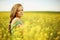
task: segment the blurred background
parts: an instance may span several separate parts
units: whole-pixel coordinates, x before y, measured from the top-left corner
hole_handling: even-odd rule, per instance
[[[60,40],[60,0],[0,0],[0,40],[11,40],[11,36],[8,31],[10,19],[10,12],[13,5],[19,3],[23,5],[24,10],[24,14],[22,18],[21,18],[23,22],[25,25],[21,28],[19,30],[19,28],[16,30],[20,32],[16,32],[15,35],[19,34],[17,35],[19,36],[13,37],[12,36],[13,40]],[[21,32],[21,31],[23,30],[23,36]]]

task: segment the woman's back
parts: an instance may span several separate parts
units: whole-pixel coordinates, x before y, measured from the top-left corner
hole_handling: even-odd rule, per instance
[[[20,26],[22,23],[20,19],[19,18],[15,18],[12,20],[11,27],[11,33],[13,29],[19,27],[20,27]]]
[[[11,24],[11,34],[12,32],[11,36],[12,34],[12,39],[15,39],[13,38],[18,39],[16,38],[21,37],[22,31],[21,27],[20,29],[22,23],[20,19],[16,18],[14,18]]]

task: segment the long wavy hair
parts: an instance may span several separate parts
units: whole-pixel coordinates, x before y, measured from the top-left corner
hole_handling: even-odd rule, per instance
[[[15,18],[17,13],[18,7],[22,6],[22,5],[18,3],[19,4],[16,4],[12,7],[10,17],[9,27],[9,31],[11,34],[11,23],[14,18]]]

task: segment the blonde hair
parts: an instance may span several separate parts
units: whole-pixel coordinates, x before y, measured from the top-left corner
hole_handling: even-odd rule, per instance
[[[12,7],[10,16],[10,20],[9,29],[10,34],[11,32],[11,24],[12,20],[16,17],[16,12],[17,14],[18,7],[22,6],[22,5],[18,3],[19,4],[16,4]]]

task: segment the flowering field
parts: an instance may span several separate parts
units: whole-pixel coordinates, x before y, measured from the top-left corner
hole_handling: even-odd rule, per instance
[[[16,32],[15,35],[17,35],[17,33],[20,37],[17,36],[18,37],[13,39],[16,40],[60,40],[60,16],[59,12],[24,12],[24,14],[22,18],[23,23],[24,23],[23,27],[16,29],[22,31],[23,29],[23,34],[20,32]],[[9,13],[11,12],[0,12],[0,40],[10,40],[11,38],[9,37],[11,37],[8,31],[9,20],[10,20],[9,16],[10,14]]]

